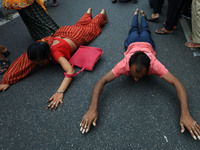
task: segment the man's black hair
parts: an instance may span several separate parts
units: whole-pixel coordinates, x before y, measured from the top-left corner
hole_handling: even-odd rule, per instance
[[[33,43],[28,47],[27,52],[27,53],[29,60],[34,61],[43,60],[49,57],[50,53],[50,48],[48,43],[46,42],[35,42],[37,43]]]
[[[142,66],[145,66],[147,68],[147,72],[148,71],[150,64],[150,60],[148,56],[143,52],[138,52],[134,53],[131,57],[129,61],[129,65],[131,68],[132,64],[135,64],[136,66],[136,72],[139,73],[142,71]]]

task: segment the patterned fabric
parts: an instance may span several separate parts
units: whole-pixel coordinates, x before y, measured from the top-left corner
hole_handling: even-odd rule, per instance
[[[50,36],[50,35],[55,33],[59,28],[59,27],[52,19],[37,2],[34,2],[32,5],[26,8],[19,10],[18,11],[26,26],[29,32],[34,40],[39,40],[45,37]]]
[[[101,27],[105,24],[104,17],[102,14],[97,15],[93,20],[87,12],[75,25],[71,26],[66,26],[62,27],[52,36],[47,37],[41,40],[42,41],[47,41],[51,48],[53,41],[53,37],[57,37],[68,38],[74,42],[77,46],[78,47],[81,45],[86,45],[96,38],[101,32],[102,31]],[[28,75],[35,66],[30,60],[28,60],[27,52],[23,54],[16,60],[13,63],[9,68],[6,73],[5,73],[1,82],[1,84],[13,84],[17,82],[23,78]]]
[[[35,0],[3,0],[3,4],[6,9],[13,9],[22,10],[20,9],[25,8],[31,5],[32,5]],[[44,5],[44,1],[42,0],[36,0],[38,4],[39,3],[40,4],[42,8],[46,11],[46,9]]]

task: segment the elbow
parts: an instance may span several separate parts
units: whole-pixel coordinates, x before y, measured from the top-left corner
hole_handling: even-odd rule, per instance
[[[97,85],[100,85],[104,86],[107,82],[104,78],[100,78],[102,79],[98,80]]]

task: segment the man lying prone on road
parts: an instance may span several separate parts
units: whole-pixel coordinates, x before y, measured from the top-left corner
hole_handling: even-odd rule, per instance
[[[199,126],[190,115],[188,106],[187,101],[187,95],[184,87],[181,82],[166,69],[165,66],[160,63],[156,58],[156,54],[154,50],[155,46],[153,41],[147,24],[145,19],[145,15],[143,11],[140,12],[142,17],[141,18],[141,31],[139,35],[138,26],[138,14],[140,10],[136,9],[133,20],[131,29],[129,33],[128,37],[125,42],[125,46],[126,52],[123,54],[125,55],[124,59],[117,64],[114,68],[100,79],[96,84],[94,88],[91,103],[89,109],[85,115],[84,115],[80,124],[81,128],[80,130],[83,134],[88,132],[92,124],[96,127],[96,122],[98,118],[98,114],[97,110],[99,98],[105,84],[110,82],[122,75],[125,75],[133,77],[135,81],[139,81],[141,79],[146,75],[151,75],[155,74],[164,79],[168,83],[174,86],[176,90],[180,103],[181,107],[181,111],[180,124],[182,134],[185,130],[185,126],[187,128],[194,139],[197,140],[197,137],[200,141],[200,128]]]

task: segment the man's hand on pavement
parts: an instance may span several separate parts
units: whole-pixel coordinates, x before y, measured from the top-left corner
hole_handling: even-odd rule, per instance
[[[84,115],[80,124],[81,127],[80,130],[82,133],[83,134],[88,132],[91,126],[92,123],[94,127],[95,125],[96,127],[96,122],[98,118],[98,112],[97,111],[89,110],[88,111],[88,112]]]
[[[197,137],[200,141],[200,127],[194,120],[191,116],[187,115],[188,116],[181,117],[180,122],[181,130],[182,134],[185,130],[185,126],[186,127],[194,139],[197,140]]]

